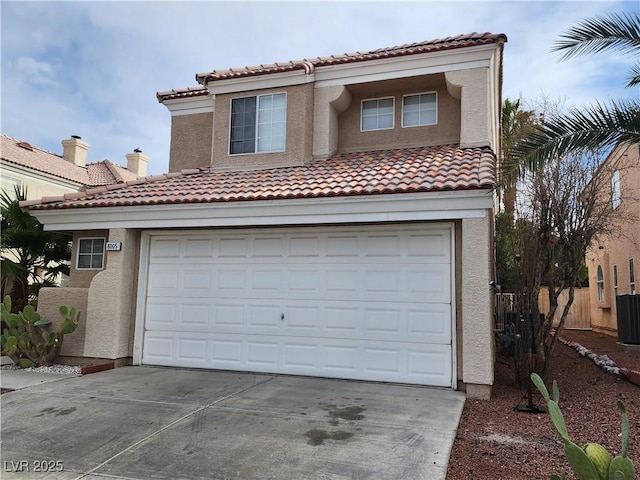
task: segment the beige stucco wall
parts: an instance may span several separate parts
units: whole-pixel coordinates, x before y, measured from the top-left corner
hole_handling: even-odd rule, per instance
[[[489,68],[478,68],[448,72],[445,75],[450,93],[455,96],[460,95],[461,108],[460,123],[460,146],[464,148],[470,147],[491,146],[494,151],[498,152],[498,146],[493,144],[493,129],[490,123],[490,116],[491,108],[490,104],[491,98],[489,87]]]
[[[613,234],[599,237],[590,247],[586,256],[586,264],[589,271],[590,311],[592,329],[617,336],[617,315],[614,284],[614,264],[618,267],[618,295],[630,294],[630,284],[629,260],[633,259],[635,275],[635,291],[640,293],[640,162],[639,145],[635,144],[611,153],[606,167],[610,167],[609,163],[615,162],[616,166],[620,173],[620,184],[621,202],[615,213],[621,218],[616,223]],[[602,266],[604,281],[604,298],[602,302],[597,301],[597,269],[598,265]],[[610,192],[603,192],[608,196]]]
[[[69,285],[69,287],[80,288],[88,288],[90,285],[92,280],[101,270],[80,270],[76,269],[78,248],[78,242],[80,238],[108,238],[108,230],[86,230],[86,231],[73,232],[73,237],[71,263]],[[104,262],[104,268],[107,268],[108,260],[108,255],[105,255]]]
[[[212,169],[232,169],[237,170],[280,167],[301,165],[312,160],[313,136],[313,110],[314,96],[313,83],[282,88],[250,91],[234,94],[217,94],[215,100],[214,137]],[[231,99],[263,94],[278,93],[287,92],[286,143],[284,152],[229,155],[230,115]]]
[[[87,329],[85,343],[85,356],[114,359],[127,357],[131,352],[130,338],[132,315],[135,306],[137,270],[138,266],[136,262],[139,248],[139,233],[133,230],[121,229],[111,229],[109,233],[109,241],[122,242],[122,250],[115,252],[107,252],[108,259],[107,268],[96,275],[93,279],[89,288],[88,302]]]
[[[451,144],[457,144],[460,140],[460,102],[452,97],[448,92],[442,75],[435,75],[408,79],[380,82],[371,85],[349,86],[352,97],[350,105],[340,116],[340,122],[338,138],[338,152],[364,151],[378,149]],[[402,107],[403,95],[437,92],[437,124],[433,125],[402,128]],[[385,97],[394,97],[394,128],[385,130],[361,131],[361,110],[362,100]]]
[[[211,161],[211,154],[213,130],[213,112],[184,115],[180,115],[172,116],[171,123],[171,136],[169,166],[169,172],[175,172],[192,168],[208,167]]]
[[[31,172],[28,176],[14,169],[11,165],[3,164],[1,173],[5,178],[20,180],[22,186],[26,188],[28,200],[39,199],[43,197],[64,195],[66,193],[76,192],[82,189],[80,185],[53,179],[49,179],[44,175],[40,175],[36,172]]]
[[[313,153],[314,159],[325,159],[336,153],[338,149],[339,115],[351,104],[352,98],[351,94],[346,86],[333,86],[329,87],[315,88],[314,110]]]
[[[78,326],[75,332],[64,337],[61,355],[74,356],[85,356],[84,348],[86,331],[87,302],[89,289],[85,288],[53,288],[45,287],[39,290],[38,301],[38,311],[42,318],[50,319],[52,322],[52,331],[57,330],[63,319],[59,312],[59,308],[64,305],[70,307],[75,307],[80,314]]]
[[[462,219],[461,277],[461,289],[458,293],[461,298],[462,350],[462,380],[467,387],[467,395],[485,397],[490,393],[490,387],[493,383],[494,348],[492,304],[492,292],[489,282],[492,277],[492,257],[493,247],[490,236],[491,226],[491,216],[488,211],[485,218]]]

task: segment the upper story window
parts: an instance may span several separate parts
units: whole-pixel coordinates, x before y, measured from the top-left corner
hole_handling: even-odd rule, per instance
[[[621,201],[620,175],[620,173],[617,169],[612,175],[611,180],[611,190],[612,206],[614,210],[620,205]]]
[[[361,113],[361,131],[368,131],[390,129],[394,128],[394,97],[386,97],[388,98],[371,99],[362,101]]]
[[[437,95],[434,91],[430,93],[425,93],[406,95],[403,98],[402,127],[408,127],[428,125],[433,125],[437,123]]]
[[[596,275],[597,301],[599,302],[603,302],[604,300],[604,280],[603,271],[601,266],[598,266]]]
[[[635,279],[634,262],[633,258],[630,258],[628,263],[629,267],[629,273],[630,291],[631,295],[636,293],[635,284]]]
[[[80,238],[78,242],[78,250],[76,268],[80,270],[94,270],[103,269],[104,265],[105,239],[103,238]]]
[[[272,152],[281,152],[285,150],[286,115],[286,93],[279,93],[237,98],[231,100],[231,125],[229,154],[237,154]]]
[[[613,265],[613,277],[614,295],[617,296],[618,294],[619,289],[618,276],[618,267],[617,265]]]

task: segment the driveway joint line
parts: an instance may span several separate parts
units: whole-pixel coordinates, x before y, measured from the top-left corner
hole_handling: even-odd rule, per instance
[[[137,446],[152,438],[153,438],[172,427],[178,423],[202,411],[208,407],[206,406],[202,406],[191,412],[188,413],[159,429],[146,436],[130,445],[101,463],[95,467],[79,476],[74,480],[80,480],[85,477],[94,473],[98,469],[131,450]]]
[[[179,418],[130,445],[101,463],[92,469],[82,474],[74,480],[79,480],[95,473],[98,469],[103,467],[113,460],[128,452],[134,448],[148,440],[157,436],[186,419],[195,415],[219,402],[226,400],[244,392],[259,385],[261,385],[277,378],[277,375],[259,382],[222,397],[206,405],[202,406],[191,412]],[[161,402],[153,402],[156,403],[163,403]]]
[[[221,397],[210,403],[204,407],[207,408],[214,406],[219,403],[234,397],[256,387],[267,383],[279,377],[276,375],[248,386],[240,389],[223,397]]]

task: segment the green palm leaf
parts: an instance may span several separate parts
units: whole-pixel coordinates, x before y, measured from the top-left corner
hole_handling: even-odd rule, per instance
[[[621,142],[630,143],[640,142],[640,101],[636,99],[611,101],[607,104],[597,103],[590,107],[580,109],[576,108],[565,114],[557,116],[540,125],[536,131],[523,140],[517,148],[516,155],[521,163],[531,169],[535,169],[550,159],[561,157],[572,153],[591,149],[606,148]]]
[[[620,14],[612,13],[607,16],[597,16],[586,20],[567,31],[554,45],[552,51],[563,52],[562,60],[578,56],[610,51],[632,56],[637,58],[640,53],[640,16],[636,13],[628,13]],[[627,86],[632,86],[640,83],[640,64],[635,63],[628,78]]]

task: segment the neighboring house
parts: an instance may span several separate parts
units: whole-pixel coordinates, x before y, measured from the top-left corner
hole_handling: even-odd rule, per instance
[[[52,303],[83,304],[87,307],[86,330],[65,346],[67,354],[109,358],[141,364],[209,368],[396,382],[465,389],[470,397],[488,397],[493,381],[494,342],[492,327],[494,172],[499,153],[503,36],[485,33],[460,36],[364,52],[197,74],[200,86],[157,93],[172,115],[169,173],[132,182],[22,205],[51,229],[74,232],[74,250],[87,248],[86,259],[80,255],[64,297],[52,298]],[[109,242],[110,249],[89,252],[88,242]]]
[[[15,139],[5,135],[0,135],[0,178],[2,191],[13,196],[16,187],[26,190],[27,199],[37,199],[85,191],[87,188],[122,183],[146,174],[147,157],[137,151],[129,155],[128,169],[106,160],[87,164],[87,154],[90,146],[80,138],[75,136],[62,141],[63,155],[58,155],[36,147],[25,141]],[[66,284],[66,279],[61,279],[62,283]]]
[[[598,238],[587,252],[585,261],[589,271],[589,279],[591,314],[591,325],[594,330],[617,336],[617,322],[616,295],[640,293],[639,275],[640,259],[640,144],[618,145],[608,156],[601,167],[610,177],[610,191],[605,192],[612,209],[617,210],[620,219],[614,230],[614,234]]]
[[[27,199],[36,199],[80,191],[99,186],[122,183],[146,175],[146,165],[148,158],[138,151],[127,156],[129,160],[128,169],[107,160],[87,164],[87,156],[90,146],[79,137],[75,136],[62,141],[63,155],[58,155],[39,148],[25,141],[18,140],[5,135],[0,135],[0,150],[1,186],[3,191],[13,192],[15,186],[27,188]]]

